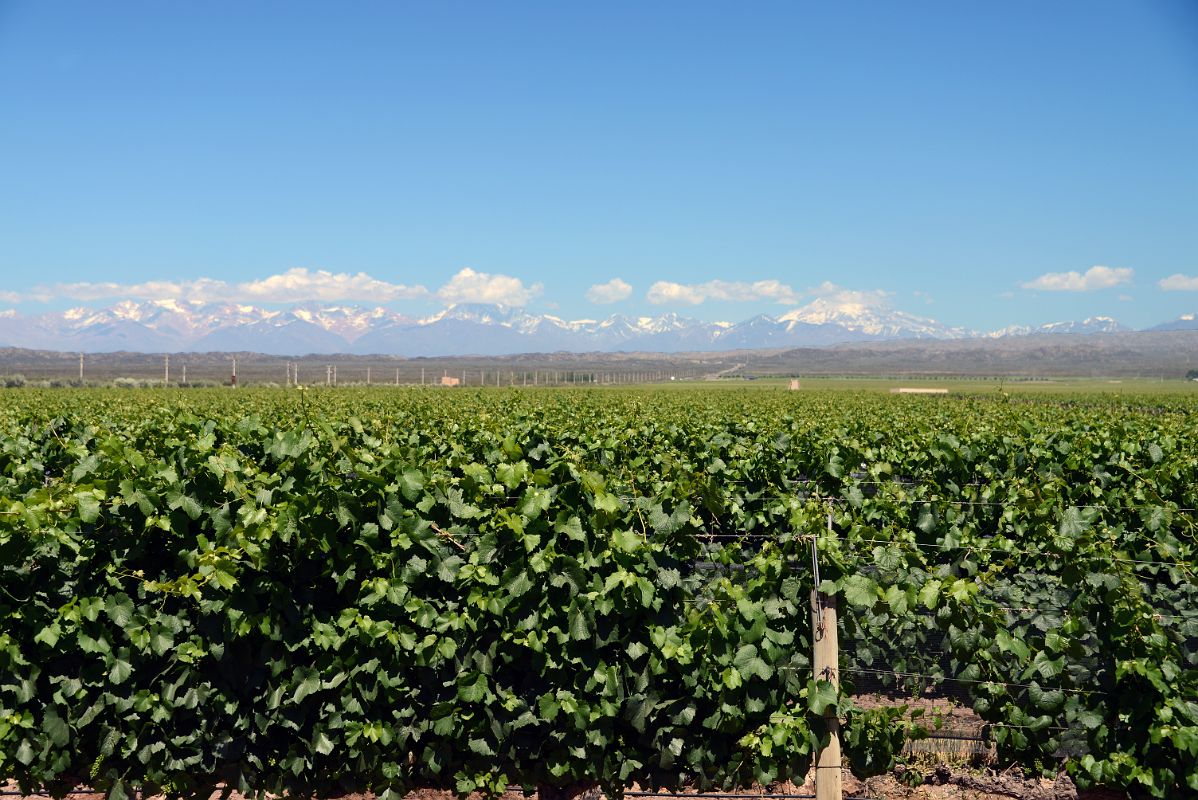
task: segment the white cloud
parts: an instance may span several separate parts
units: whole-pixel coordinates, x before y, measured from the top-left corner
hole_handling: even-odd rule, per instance
[[[618,277],[607,282],[590,286],[586,293],[587,300],[596,304],[605,304],[617,302],[628,298],[633,292],[632,286]]]
[[[885,307],[889,306],[890,293],[883,290],[851,290],[828,281],[826,281],[818,286],[808,291],[808,293],[829,301],[837,305],[856,305],[866,307]]]
[[[1198,291],[1198,276],[1189,276],[1178,273],[1167,277],[1159,281],[1158,285],[1162,290],[1169,291]]]
[[[312,271],[302,268],[295,268],[263,279],[237,284],[237,292],[241,298],[272,302],[292,302],[308,300],[331,301],[349,299],[368,299],[380,302],[416,299],[428,295],[424,287],[392,283],[374,278],[364,272],[335,274],[322,270]]]
[[[519,279],[511,276],[481,272],[468,268],[463,268],[436,292],[436,296],[447,303],[474,303],[497,304],[512,306],[524,306],[542,292],[542,284],[538,283],[527,286]]]
[[[698,284],[684,284],[659,280],[651,286],[646,295],[648,301],[656,305],[675,304],[697,305],[709,300],[742,302],[766,300],[784,304],[797,304],[803,294],[785,284],[773,279],[750,282],[735,282],[714,280]]]
[[[702,303],[706,298],[702,291],[695,287],[677,283],[664,281],[658,281],[651,285],[646,295],[649,302],[659,305],[680,303],[690,305],[697,305]]]
[[[1109,288],[1130,282],[1134,275],[1134,269],[1122,267],[1093,266],[1084,273],[1073,271],[1044,274],[1031,281],[1021,284],[1021,288],[1049,291],[1071,291],[1075,292],[1090,291]]]
[[[32,300],[42,302],[64,298],[85,301],[110,299],[227,301],[232,302],[256,301],[267,303],[277,303],[307,301],[368,300],[383,302],[427,297],[429,293],[423,286],[411,286],[383,281],[361,272],[354,274],[296,268],[264,278],[236,283],[207,278],[179,281],[158,280],[132,284],[109,282],[79,282],[37,286],[28,293],[6,293],[12,297],[1,296],[10,303]]]

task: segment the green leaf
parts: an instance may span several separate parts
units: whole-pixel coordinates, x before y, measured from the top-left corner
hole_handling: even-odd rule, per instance
[[[937,521],[935,511],[931,504],[924,503],[920,508],[917,520],[916,527],[924,533],[930,535],[934,533],[937,527]]]
[[[1039,710],[1049,712],[1056,711],[1064,704],[1065,696],[1063,692],[1059,689],[1049,690],[1045,690],[1033,683],[1028,687],[1028,697],[1034,707]]]
[[[821,679],[809,682],[808,693],[808,706],[811,713],[822,716],[829,707],[836,708],[839,696],[836,687],[828,681]]]
[[[50,647],[54,647],[61,635],[61,630],[57,621],[43,628],[34,636],[34,641],[45,644]]]
[[[538,700],[538,708],[542,719],[551,723],[556,718],[560,710],[560,705],[552,694],[547,693],[541,696]]]
[[[591,634],[589,625],[584,611],[580,608],[576,608],[571,612],[569,625],[571,638],[576,641],[583,641],[590,638]]]
[[[452,555],[443,559],[438,567],[438,577],[443,581],[447,583],[451,583],[456,579],[458,572],[465,563],[463,559],[457,555]]]
[[[67,724],[59,715],[55,710],[51,709],[46,714],[43,720],[42,729],[46,734],[53,745],[60,748],[64,747],[68,742],[70,738],[70,730]]]
[[[310,668],[296,670],[295,675],[296,683],[292,698],[292,702],[297,704],[316,692],[321,688],[321,682],[319,674],[315,669]]]
[[[828,460],[824,471],[829,475],[838,479],[843,477],[844,471],[843,461],[838,454],[833,454]]]
[[[613,533],[611,538],[614,548],[625,552],[634,552],[642,546],[644,540],[637,532],[630,530],[621,530]]]
[[[924,583],[920,588],[918,596],[919,602],[926,608],[933,611],[938,606],[942,584],[939,580],[932,579]]]
[[[105,612],[116,626],[122,629],[128,627],[132,620],[134,607],[131,598],[122,592],[107,597],[105,601]]]
[[[109,680],[114,684],[118,685],[124,683],[130,676],[133,670],[131,665],[127,660],[118,657],[113,659],[109,672]]]
[[[906,592],[898,586],[892,585],[884,591],[884,598],[893,613],[899,615],[906,614],[909,608],[909,600]]]
[[[399,489],[404,498],[410,502],[416,501],[420,496],[425,485],[424,476],[420,471],[413,469],[407,469],[401,475],[399,479]]]
[[[882,571],[895,571],[903,564],[904,560],[902,551],[897,546],[889,545],[885,547],[879,546],[873,548],[873,554],[875,563]]]
[[[1087,528],[1088,524],[1083,518],[1080,511],[1077,507],[1071,506],[1064,513],[1061,517],[1058,527],[1058,535],[1064,539],[1072,541],[1077,539]]]
[[[617,496],[604,492],[598,492],[594,498],[594,507],[601,511],[612,513],[617,512],[621,510],[621,501]]]
[[[1013,653],[1020,661],[1026,661],[1030,655],[1030,651],[1027,645],[1019,638],[1011,634],[1008,630],[1000,628],[996,634],[995,641],[1000,651]]]
[[[485,676],[480,673],[473,673],[473,678],[468,677],[459,682],[458,687],[457,697],[464,702],[473,703],[481,702],[487,694],[487,684]]]
[[[1037,673],[1046,679],[1051,679],[1056,677],[1063,671],[1064,665],[1064,658],[1055,659],[1051,659],[1046,652],[1042,651],[1036,653],[1030,666],[1023,674],[1025,679]]]
[[[101,506],[100,502],[91,491],[81,491],[75,493],[78,514],[81,521],[88,524],[96,522],[99,518]]]
[[[873,580],[863,575],[855,574],[846,576],[841,580],[842,590],[846,602],[855,607],[862,608],[872,608],[880,598],[879,588]]]
[[[739,648],[733,659],[733,665],[744,679],[748,679],[752,677],[757,677],[763,680],[767,680],[773,676],[773,670],[764,660],[759,657],[757,646],[747,643]]]
[[[1152,532],[1157,532],[1170,526],[1172,519],[1172,514],[1171,510],[1165,507],[1153,505],[1140,509],[1140,517],[1146,529]]]
[[[580,520],[578,516],[570,516],[563,521],[560,516],[554,526],[555,532],[564,534],[570,539],[577,541],[585,541],[587,537]]]
[[[858,509],[862,507],[865,499],[860,487],[858,485],[854,485],[847,491],[847,498],[849,505],[853,508]]]
[[[526,571],[520,570],[513,575],[506,585],[507,590],[510,596],[515,597],[520,597],[529,591],[533,585],[532,579]]]

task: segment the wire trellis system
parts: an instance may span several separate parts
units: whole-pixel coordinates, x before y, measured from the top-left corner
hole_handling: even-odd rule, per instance
[[[982,679],[972,679],[943,676],[937,676],[918,673],[858,667],[841,667],[841,672],[848,672],[861,674],[887,675],[917,679],[924,679],[935,682],[951,682],[981,685],[995,685],[1010,688],[1046,688],[1031,684]],[[1068,693],[1098,695],[1108,695],[1108,693],[1100,690],[1081,689],[1057,686],[1056,690]]]

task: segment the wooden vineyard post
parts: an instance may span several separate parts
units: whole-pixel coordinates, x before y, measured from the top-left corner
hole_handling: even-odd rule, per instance
[[[835,596],[819,592],[818,546],[813,538],[812,553],[814,586],[811,597],[812,609],[813,666],[816,679],[827,680],[838,689],[839,685],[837,608]],[[819,752],[816,763],[815,781],[816,785],[816,800],[842,800],[841,750],[838,708],[834,703],[825,710],[824,718],[829,738],[827,746]],[[833,535],[832,516],[830,511],[827,518],[829,535]]]

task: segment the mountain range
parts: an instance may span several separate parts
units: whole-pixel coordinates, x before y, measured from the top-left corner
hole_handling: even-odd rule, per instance
[[[947,326],[933,320],[876,305],[819,299],[778,316],[759,315],[738,323],[701,321],[669,313],[651,317],[630,317],[618,314],[602,319],[566,320],[549,314],[533,314],[519,308],[463,303],[424,318],[413,318],[386,308],[311,303],[276,309],[241,304],[170,300],[123,301],[107,308],[80,308],[29,316],[12,311],[0,312],[0,346],[76,352],[194,352],[249,351],[275,355],[350,353],[410,356],[499,355],[534,352],[686,352],[821,346],[872,341],[996,338],[1042,334],[1085,334],[1125,332],[1131,329],[1108,317],[979,331]],[[1189,314],[1147,330],[1198,330],[1198,317]]]

